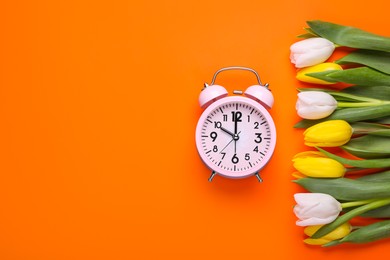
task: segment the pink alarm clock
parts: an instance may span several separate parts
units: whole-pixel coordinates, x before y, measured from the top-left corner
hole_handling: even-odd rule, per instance
[[[199,155],[203,161],[212,171],[209,181],[213,179],[216,174],[230,178],[243,178],[255,175],[259,181],[262,181],[259,172],[270,160],[274,151],[276,140],[276,130],[274,122],[267,109],[271,108],[274,102],[274,98],[267,84],[263,85],[256,71],[252,69],[244,67],[227,67],[219,70],[215,73],[210,85],[206,84],[199,97],[200,106],[205,109],[200,118],[197,124],[196,131],[196,144]],[[233,91],[234,95],[229,97],[227,91],[224,87],[214,84],[216,78],[219,73],[228,70],[244,70],[252,72],[257,76],[258,85],[249,86],[242,95],[242,91]]]

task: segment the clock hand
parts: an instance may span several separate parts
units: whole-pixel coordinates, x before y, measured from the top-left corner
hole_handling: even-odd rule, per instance
[[[222,149],[220,153],[222,153],[225,149],[225,148],[229,146],[229,144],[230,144],[234,141],[233,137],[226,146]]]
[[[228,144],[230,144],[234,141],[236,141],[236,140],[235,136],[239,137],[238,136],[241,132],[241,130],[238,134],[233,136],[233,137],[226,146],[222,149],[220,153],[222,153],[225,149],[226,148],[230,145]]]
[[[238,121],[236,118],[234,125],[234,134],[237,134],[237,121]]]
[[[239,134],[242,132],[240,131],[241,132],[237,133],[236,132],[233,137],[234,143],[234,152],[236,155],[236,150],[237,146],[236,144],[239,139]],[[237,123],[235,123],[235,132],[237,131]]]
[[[239,138],[238,134],[237,133],[238,129],[237,129],[239,119],[238,121],[238,115],[239,114],[235,113],[234,124],[234,134],[233,138],[235,142],[234,143],[234,152],[236,155],[236,143]]]
[[[221,126],[220,129],[231,136],[234,137],[234,134],[228,130]]]
[[[221,126],[220,129],[231,136],[232,136],[235,141],[237,141],[239,138],[239,132],[238,134],[236,133],[233,134],[233,133]]]

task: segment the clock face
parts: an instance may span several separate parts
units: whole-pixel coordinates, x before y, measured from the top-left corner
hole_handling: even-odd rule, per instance
[[[197,130],[197,146],[199,153],[206,164],[217,173],[230,177],[243,177],[254,174],[262,168],[270,159],[274,149],[276,137],[275,127],[272,119],[266,109],[258,103],[248,98],[242,97],[228,97],[211,104],[202,115],[198,123]]]

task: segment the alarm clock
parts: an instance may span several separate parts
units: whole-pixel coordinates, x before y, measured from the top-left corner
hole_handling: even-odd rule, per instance
[[[252,176],[256,176],[259,181],[262,182],[259,172],[268,163],[272,156],[275,148],[276,140],[276,130],[274,122],[268,110],[273,106],[274,100],[268,84],[263,85],[257,72],[251,68],[243,67],[226,67],[216,71],[210,84],[205,83],[204,87],[200,94],[199,99],[200,106],[205,109],[201,115],[196,127],[196,146],[201,159],[204,163],[212,171],[209,181],[211,181],[217,174],[224,177],[231,178],[243,178]],[[258,84],[250,86],[243,92],[238,90],[234,90],[232,95],[228,95],[228,91],[222,86],[214,84],[218,74],[230,70],[244,70],[254,73],[257,79]]]

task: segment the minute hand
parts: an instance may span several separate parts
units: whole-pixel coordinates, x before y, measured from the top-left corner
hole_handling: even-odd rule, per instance
[[[238,119],[236,116],[234,126],[234,134],[237,134],[237,127],[238,123],[237,125],[238,121]]]
[[[238,129],[237,130],[238,120],[237,114],[236,114],[234,126],[234,137],[233,135],[234,143],[234,154],[236,154],[236,153],[237,143],[236,145],[238,138],[239,140],[239,137],[237,133]]]

